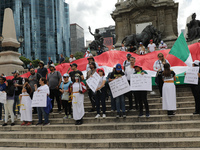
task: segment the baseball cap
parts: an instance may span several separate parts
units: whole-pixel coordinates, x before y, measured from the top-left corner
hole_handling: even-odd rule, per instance
[[[69,77],[69,74],[66,73],[62,76],[65,77]]]
[[[38,62],[44,65],[44,62],[42,61]]]
[[[117,64],[116,66],[116,70],[119,71],[123,70],[122,69],[121,64]]]
[[[151,39],[150,42],[153,42],[153,39]]]
[[[50,64],[50,67],[54,67],[55,69],[55,65],[54,64]]]
[[[131,57],[131,54],[128,53],[126,56],[127,57]]]
[[[143,44],[141,41],[139,44]]]

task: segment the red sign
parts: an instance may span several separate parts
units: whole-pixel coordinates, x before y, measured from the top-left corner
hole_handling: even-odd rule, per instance
[[[104,44],[107,48],[108,46],[109,51],[112,47],[113,45],[113,37],[107,37],[105,38],[104,39]]]

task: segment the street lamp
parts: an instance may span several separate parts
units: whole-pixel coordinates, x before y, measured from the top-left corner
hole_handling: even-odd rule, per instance
[[[24,40],[23,36],[20,36],[19,39],[18,39],[21,44]]]
[[[22,44],[24,40],[23,36],[19,36],[18,40],[20,43],[20,48],[22,48],[22,50],[21,54],[23,55],[24,53],[24,49],[22,45]]]

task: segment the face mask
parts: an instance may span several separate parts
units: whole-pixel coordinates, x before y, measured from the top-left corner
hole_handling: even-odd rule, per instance
[[[75,79],[79,79],[79,77],[75,77]]]

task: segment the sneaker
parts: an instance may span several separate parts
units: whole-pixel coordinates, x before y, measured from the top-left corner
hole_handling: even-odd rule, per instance
[[[21,119],[21,115],[19,113],[17,116],[18,121],[19,120]]]
[[[102,114],[104,115],[101,117],[106,118],[106,114]]]
[[[44,123],[43,126],[51,125],[50,124],[50,123]]]
[[[25,125],[27,126],[32,125],[32,124],[33,123],[29,122]]]
[[[125,112],[124,112],[122,117],[125,118],[126,118],[126,116]]]
[[[7,126],[7,123],[5,123],[1,126]]]
[[[63,118],[63,119],[67,119],[68,117],[66,114]]]
[[[37,123],[36,126],[42,125],[42,123]]]
[[[146,116],[148,118],[151,116],[147,113]]]
[[[16,123],[11,123],[11,126],[14,126],[15,124]]]
[[[20,125],[23,126],[27,124],[24,122]]]
[[[117,113],[116,118],[119,118],[120,117],[120,113]]]
[[[99,118],[100,116],[100,114],[97,114],[95,117],[95,119]]]
[[[70,115],[68,115],[68,119],[71,119],[73,117]]]

